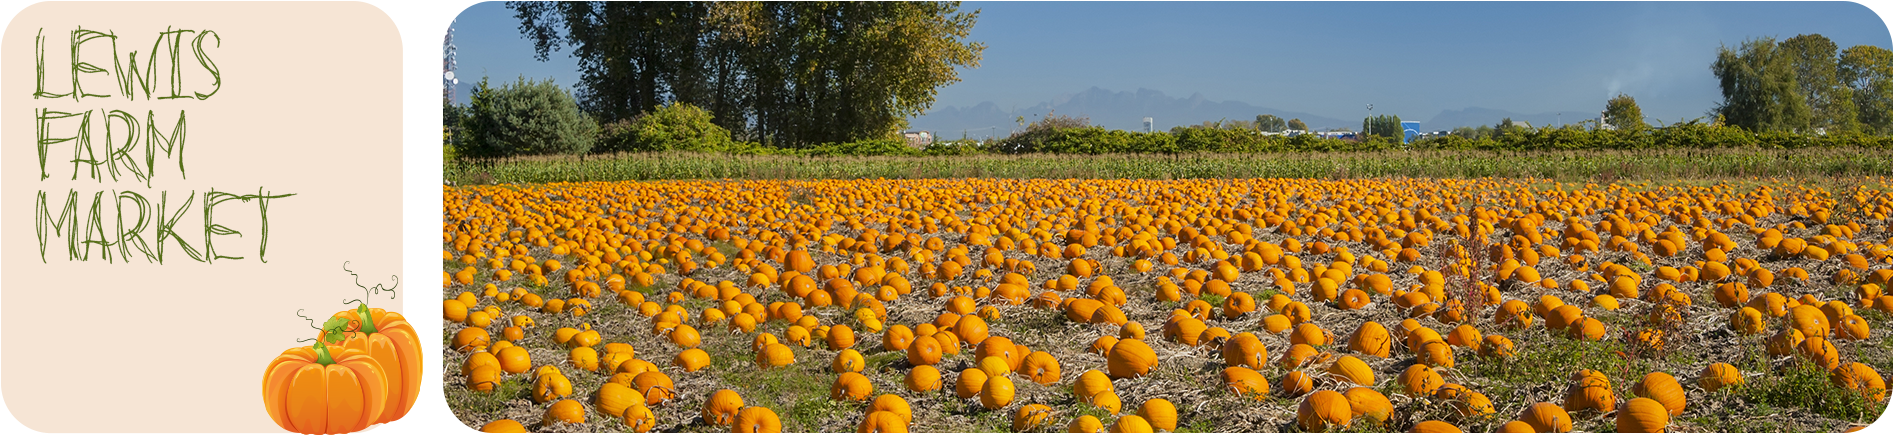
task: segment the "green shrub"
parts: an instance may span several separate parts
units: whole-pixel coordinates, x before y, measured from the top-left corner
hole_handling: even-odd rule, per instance
[[[633,142],[634,136],[632,122],[628,118],[600,125],[592,153],[613,153],[633,151]]]
[[[488,159],[520,155],[545,154],[585,154],[592,148],[595,138],[596,122],[581,112],[571,94],[548,79],[544,81],[532,81],[521,76],[517,82],[496,88],[490,87],[485,77],[478,83],[471,97],[471,102],[460,119],[461,133],[456,149],[461,156]]]
[[[630,122],[626,148],[622,151],[652,152],[677,150],[681,151],[722,152],[733,144],[729,132],[725,129],[713,123],[713,115],[707,110],[685,103],[669,103],[649,113],[642,114]]]

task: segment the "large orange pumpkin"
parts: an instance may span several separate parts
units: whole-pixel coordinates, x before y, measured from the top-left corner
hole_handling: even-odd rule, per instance
[[[401,314],[376,308],[369,308],[364,304],[353,310],[347,310],[336,313],[333,317],[348,320],[347,331],[340,342],[332,343],[332,347],[338,347],[362,350],[381,365],[389,383],[388,402],[383,414],[375,423],[384,423],[400,419],[412,408],[418,397],[423,369],[419,335]],[[369,322],[361,322],[366,317]]]
[[[752,406],[744,408],[737,412],[736,419],[737,423],[732,427],[732,432],[741,433],[778,433],[782,431],[781,423],[778,415],[772,409]]]
[[[1312,432],[1325,431],[1331,427],[1344,429],[1348,427],[1353,414],[1348,400],[1343,394],[1328,390],[1314,392],[1304,399],[1299,406],[1297,413],[1297,422],[1302,430]]]
[[[1518,420],[1530,425],[1535,432],[1542,433],[1563,433],[1572,431],[1573,420],[1563,408],[1548,402],[1539,402],[1523,410]]]
[[[740,394],[732,390],[722,389],[712,394],[705,404],[702,413],[703,421],[707,424],[718,426],[732,426],[737,423],[736,414],[744,407],[744,401]]]
[[[1662,404],[1650,398],[1638,397],[1630,400],[1625,403],[1621,410],[1617,412],[1615,430],[1620,433],[1662,433],[1667,426],[1671,415]]]
[[[272,420],[287,431],[309,434],[344,433],[356,432],[376,423],[388,406],[389,383],[383,369],[373,357],[357,349],[342,349],[332,356],[330,348],[319,342],[312,347],[289,348],[269,363],[265,372],[263,384],[264,404]]]
[[[1646,375],[1639,383],[1634,386],[1633,391],[1638,397],[1647,397],[1655,400],[1662,404],[1668,410],[1670,415],[1680,415],[1686,406],[1686,398],[1684,390],[1675,378],[1667,373],[1659,372],[1653,372]]]
[[[1125,339],[1114,345],[1107,356],[1107,366],[1110,376],[1117,378],[1134,378],[1144,376],[1158,364],[1154,350],[1142,341],[1134,339]]]

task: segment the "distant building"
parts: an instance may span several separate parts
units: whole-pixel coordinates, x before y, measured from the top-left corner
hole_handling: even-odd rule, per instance
[[[932,144],[935,137],[933,133],[929,131],[908,131],[902,133],[909,147],[917,149],[923,149]]]
[[[1144,130],[1146,133],[1150,133],[1154,132],[1154,119],[1151,117],[1144,117],[1142,121],[1143,123]]]

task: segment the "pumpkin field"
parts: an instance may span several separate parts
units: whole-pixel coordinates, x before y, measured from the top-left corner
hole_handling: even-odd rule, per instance
[[[491,432],[1324,432],[1834,432],[1858,430],[1880,418],[1888,402],[1882,373],[1893,365],[1893,234],[1893,178],[1726,178],[1648,182],[1378,177],[1357,179],[1021,179],[687,180],[443,186],[443,376],[448,403],[463,424]]]

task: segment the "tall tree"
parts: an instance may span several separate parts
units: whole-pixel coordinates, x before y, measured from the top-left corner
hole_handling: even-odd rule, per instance
[[[597,127],[593,119],[581,113],[570,92],[548,79],[543,81],[528,80],[522,76],[514,83],[492,87],[484,76],[475,86],[468,105],[458,119],[464,136],[457,143],[456,150],[463,156],[484,159],[533,154],[586,154],[593,145]]]
[[[1743,42],[1739,47],[1721,47],[1711,68],[1718,80],[1724,99],[1714,110],[1728,124],[1755,131],[1792,131],[1805,128],[1812,116],[1805,99],[1800,97],[1792,57],[1780,49],[1773,39],[1767,37]]]
[[[1258,130],[1266,132],[1280,132],[1288,128],[1287,124],[1281,117],[1271,114],[1263,114],[1257,116],[1255,122]]]
[[[1634,98],[1620,93],[1619,95],[1608,100],[1604,111],[1605,123],[1621,130],[1639,130],[1646,129],[1647,125]]]
[[[1838,63],[1837,74],[1840,82],[1849,88],[1859,113],[1858,117],[1863,129],[1878,134],[1893,134],[1893,52],[1877,46],[1859,45],[1843,50]]]
[[[1404,137],[1404,130],[1400,122],[1400,117],[1393,115],[1378,115],[1368,118],[1364,118],[1362,131],[1373,136],[1389,138],[1397,141]]]
[[[1803,129],[1807,131],[1818,129],[1830,133],[1841,133],[1859,131],[1856,109],[1850,89],[1842,84],[1837,73],[1837,44],[1819,34],[1797,36],[1781,41],[1779,47],[1789,59],[1795,74],[1797,92],[1810,110],[1809,124]]]
[[[790,146],[885,137],[905,127],[905,119],[919,114],[932,104],[938,88],[958,81],[958,68],[976,67],[985,45],[967,40],[979,11],[961,12],[957,2],[508,2],[542,60],[563,45],[571,45],[584,73],[580,91],[587,108],[608,122],[639,115],[667,102],[684,102],[713,111],[719,125],[749,139]]]
[[[1301,131],[1305,132],[1310,130],[1306,124],[1298,118],[1293,118],[1286,123],[1289,130]]]

